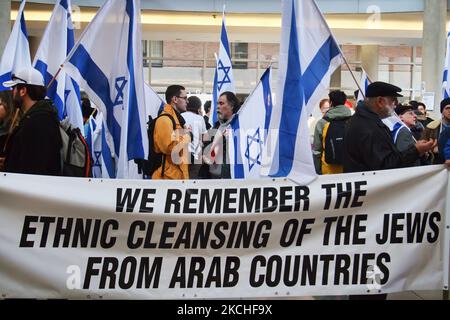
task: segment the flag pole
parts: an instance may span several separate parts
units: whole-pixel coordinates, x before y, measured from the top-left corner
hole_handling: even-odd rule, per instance
[[[54,82],[61,71],[63,67],[63,65],[60,66],[60,67],[53,78],[51,80],[47,86],[47,91],[53,83]]]

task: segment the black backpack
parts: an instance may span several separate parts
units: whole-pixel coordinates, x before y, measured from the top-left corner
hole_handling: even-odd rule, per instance
[[[327,132],[325,138],[325,146],[324,150],[325,156],[325,162],[329,164],[341,165],[343,164],[344,150],[344,145],[345,127],[347,122],[349,118],[346,118],[338,120],[330,120]]]
[[[154,149],[154,133],[156,122],[160,117],[168,117],[171,121],[173,126],[173,130],[176,131],[176,123],[174,118],[170,115],[166,113],[163,113],[153,119],[150,115],[149,117],[147,133],[148,137],[149,146],[148,159],[146,160],[141,160],[138,162],[139,172],[142,168],[143,173],[148,176],[151,177],[158,168],[162,166],[162,177],[164,176],[165,164],[165,157],[167,156],[161,153],[157,153]]]
[[[72,127],[67,118],[59,122],[59,127],[62,143],[61,153],[62,167],[62,176],[79,177],[91,177],[91,159],[88,145],[79,128]]]

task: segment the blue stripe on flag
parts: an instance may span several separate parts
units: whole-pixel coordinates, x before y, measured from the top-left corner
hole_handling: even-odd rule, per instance
[[[107,170],[109,177],[109,178],[113,179],[116,178],[115,173],[114,164],[112,160],[111,152],[106,140],[106,131],[102,129],[102,157],[104,166],[102,166],[102,170]]]
[[[278,177],[288,176],[292,168],[295,150],[298,126],[300,122],[300,118],[304,100],[303,90],[301,80],[301,68],[299,59],[300,55],[299,49],[294,2],[292,4],[292,11],[287,68],[282,105],[281,122],[284,127],[279,129],[278,149],[279,155],[279,165],[278,172],[273,176]]]
[[[224,47],[227,54],[231,62],[231,57],[230,52],[229,45],[226,28],[225,26],[225,22],[223,20],[222,23],[221,38],[221,42]]]
[[[217,82],[218,73],[217,72],[217,68],[216,66],[214,77],[213,88],[212,92],[213,98],[213,107],[212,114],[210,115],[212,118],[212,127],[216,123],[218,119],[217,112],[218,95]]]
[[[75,51],[69,61],[76,67],[89,86],[97,95],[102,101],[106,108],[106,121],[109,131],[113,137],[115,150],[116,155],[120,154],[120,145],[121,129],[113,115],[113,106],[114,104],[110,97],[110,86],[107,78],[99,67],[98,67],[84,47],[84,46],[80,44]]]
[[[339,48],[331,35],[325,42],[315,56],[309,65],[302,77],[302,83],[304,87],[305,97],[305,103],[307,104],[309,100],[314,93],[317,87],[320,83],[330,67],[331,61],[332,59],[340,54]]]
[[[52,100],[58,111],[58,116],[59,120],[63,120],[65,118],[66,114],[64,106],[64,102],[62,98],[57,94],[58,81],[54,80],[50,87],[47,90],[47,96]],[[48,86],[53,77],[47,70],[49,66],[40,60],[36,60],[35,69],[39,71],[43,75],[45,85]]]
[[[11,72],[8,72],[0,76],[0,91],[12,90],[8,87],[4,87],[3,84],[4,82],[9,81],[11,80],[12,74]]]
[[[66,10],[68,10],[68,1],[66,0],[61,0],[60,3],[61,6]]]
[[[263,93],[265,108],[265,113],[266,111],[264,130],[265,128],[265,135],[263,136],[267,136],[267,132],[269,128],[271,115],[272,111],[272,96],[270,84],[270,74],[271,68],[268,68],[264,73],[261,78],[261,82],[263,87]]]
[[[27,39],[28,37],[28,35],[25,21],[23,11],[20,19],[21,27],[22,34],[23,33]]]
[[[128,160],[137,159],[143,159],[144,155],[139,110],[139,105],[138,105],[136,88],[134,70],[134,60],[133,53],[134,55],[133,36],[134,32],[133,27],[135,17],[134,16],[134,0],[127,0],[126,11],[130,19],[130,25],[128,37],[128,46],[127,59],[130,76],[130,81],[128,113],[128,129],[127,144]]]
[[[245,178],[244,174],[244,170],[243,163],[241,156],[241,152],[240,139],[241,139],[239,118],[235,116],[231,123],[231,127],[233,130],[234,152],[234,178],[241,179]],[[226,156],[225,154],[224,157]]]
[[[446,81],[447,81],[448,75],[448,70],[444,70],[443,78],[443,82]]]

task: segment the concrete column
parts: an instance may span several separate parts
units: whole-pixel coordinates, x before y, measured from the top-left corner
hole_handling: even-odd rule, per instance
[[[11,12],[11,0],[3,0],[1,1],[0,2],[0,58],[3,53],[4,48],[9,37],[11,29],[11,22],[10,18]]]
[[[424,82],[426,92],[435,92],[435,102],[434,104],[435,112],[440,110],[438,106],[442,98],[441,85],[442,87],[442,77],[445,57],[446,37],[447,0],[424,0],[425,8],[423,20],[422,65],[422,82]]]
[[[365,45],[360,47],[360,57],[362,66],[366,72],[368,76],[372,81],[378,81],[379,57],[379,45]]]

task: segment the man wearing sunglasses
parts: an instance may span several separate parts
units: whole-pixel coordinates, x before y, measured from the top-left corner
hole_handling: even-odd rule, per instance
[[[60,152],[62,145],[61,137],[59,129],[59,123],[56,111],[50,100],[44,100],[46,95],[46,89],[42,75],[33,68],[23,70],[12,76],[12,80],[4,82],[3,86],[12,88],[13,102],[15,108],[19,109],[21,119],[9,138],[7,143],[4,162],[4,171],[15,173],[50,175],[61,175],[61,157]]]

